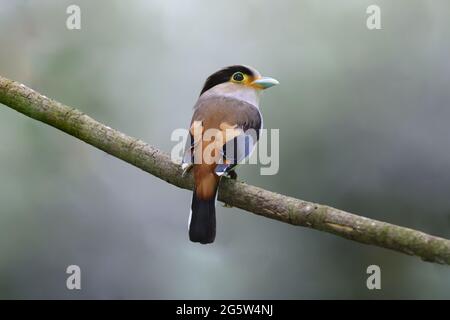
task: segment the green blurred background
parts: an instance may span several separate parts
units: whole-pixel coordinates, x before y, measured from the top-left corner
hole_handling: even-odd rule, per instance
[[[324,203],[368,217],[423,230],[450,239],[450,80],[450,3],[445,0],[419,0],[375,1],[381,8],[382,30],[369,31],[366,27],[366,9],[373,1],[352,0],[338,1],[167,1],[20,1],[0,0],[0,75],[18,80],[50,97],[77,108],[112,127],[169,151],[171,130],[187,126],[204,78],[224,65],[247,64],[282,82],[261,99],[266,128],[280,128],[280,172],[274,176],[260,176],[258,166],[242,166],[239,172],[242,179],[256,185],[302,199]],[[0,105],[0,298],[289,298],[450,298],[450,268],[382,249],[345,240],[329,234],[276,222],[235,209],[218,208],[218,232],[215,244],[204,247],[187,241],[187,223],[191,195],[65,134]],[[66,266],[77,263],[82,269],[82,291],[66,290]],[[366,287],[366,267],[374,263],[382,267],[382,290],[369,291]],[[82,30],[66,30],[67,6],[74,3],[81,7]]]

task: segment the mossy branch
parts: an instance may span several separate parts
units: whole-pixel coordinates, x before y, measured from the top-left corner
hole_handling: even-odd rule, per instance
[[[262,216],[294,225],[306,227],[331,233],[358,242],[377,246],[420,257],[424,260],[444,264],[450,264],[450,240],[434,236],[415,230],[363,217],[324,205],[301,200],[265,190],[251,185],[229,179],[222,179],[220,186],[218,199],[231,205]],[[55,101],[15,81],[0,77],[0,103],[63,131],[97,148],[102,150],[178,187],[186,189],[192,189],[193,183],[191,176],[182,177],[182,171],[179,165],[173,163],[167,154],[141,140],[128,136],[97,121],[78,110]]]

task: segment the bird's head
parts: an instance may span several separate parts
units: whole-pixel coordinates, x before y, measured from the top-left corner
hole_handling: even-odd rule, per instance
[[[232,66],[226,67],[214,73],[208,77],[204,85],[200,95],[212,88],[218,85],[225,84],[231,84],[231,87],[236,88],[246,88],[253,89],[258,91],[266,89],[279,84],[278,80],[268,77],[263,77],[258,71],[251,67],[242,65],[234,65]]]

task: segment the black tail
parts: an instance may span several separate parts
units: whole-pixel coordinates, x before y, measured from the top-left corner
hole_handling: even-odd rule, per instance
[[[215,196],[208,200],[202,200],[197,198],[194,190],[192,199],[191,210],[191,214],[189,224],[189,237],[192,242],[198,242],[202,244],[206,244],[214,242],[216,233],[215,201]]]

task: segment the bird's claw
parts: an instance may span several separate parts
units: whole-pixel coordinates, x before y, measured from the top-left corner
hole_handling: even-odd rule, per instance
[[[233,180],[237,180],[238,175],[237,174],[234,170],[232,170],[227,173],[227,174],[229,178]]]
[[[182,176],[183,177],[190,171],[193,166],[193,164],[184,163],[181,165],[182,171],[183,169]]]

